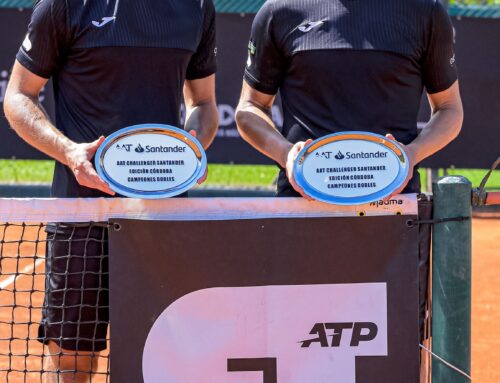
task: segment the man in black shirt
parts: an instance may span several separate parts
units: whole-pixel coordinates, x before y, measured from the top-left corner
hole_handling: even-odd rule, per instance
[[[105,182],[99,178],[92,164],[92,158],[105,136],[127,126],[148,123],[180,125],[180,107],[183,94],[186,107],[185,129],[196,135],[206,149],[215,136],[218,123],[215,99],[215,11],[212,0],[85,1],[77,0],[38,0],[35,5],[28,33],[19,51],[5,99],[5,113],[15,131],[30,144],[57,160],[52,191],[53,197],[96,197],[114,194]],[[67,259],[67,239],[78,237],[103,240],[106,233],[99,227],[90,227],[83,230],[59,227],[48,235],[55,240],[48,243],[47,271],[48,275],[46,303],[39,337],[49,345],[51,357],[46,358],[44,371],[80,371],[75,373],[44,374],[44,382],[87,382],[96,364],[91,356],[106,348],[107,310],[107,263],[101,249],[75,245],[71,250],[71,260]],[[55,124],[51,123],[38,101],[38,94],[51,76],[54,84],[56,112]],[[73,269],[68,278],[61,278],[60,267],[63,274],[69,266]]]
[[[242,94],[236,117],[240,133],[249,143],[276,162],[281,168],[278,186],[278,196],[295,196],[303,193],[293,180],[292,174],[294,159],[307,142],[331,133],[353,130],[368,131],[385,135],[404,144],[412,167],[442,148],[457,136],[461,128],[463,117],[456,72],[452,25],[446,11],[437,0],[268,0],[257,15],[252,28]],[[432,118],[419,136],[417,130],[417,116],[424,86],[428,94],[433,111]],[[284,113],[284,126],[280,133],[271,120],[271,108],[278,90],[281,95]],[[404,192],[420,192],[420,182],[416,168],[408,179]]]

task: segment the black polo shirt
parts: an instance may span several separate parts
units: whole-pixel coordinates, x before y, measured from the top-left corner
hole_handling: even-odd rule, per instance
[[[293,143],[310,138],[315,139],[330,133],[357,130],[383,134],[391,133],[401,142],[409,145],[417,136],[417,117],[424,86],[429,94],[447,90],[457,79],[455,63],[453,29],[447,12],[437,0],[268,0],[257,15],[253,24],[249,46],[249,56],[245,73],[245,81],[256,90],[273,95],[280,91],[284,113],[283,135]],[[281,195],[295,195],[282,170],[277,192]],[[417,192],[421,189],[417,171],[405,192]]]
[[[184,80],[204,78],[214,73],[216,69],[215,50],[215,12],[212,0],[38,0],[35,5],[28,33],[17,56],[17,60],[30,71],[44,78],[53,78],[56,110],[55,126],[76,143],[92,142],[102,135],[106,136],[122,128],[136,124],[159,123],[180,126],[180,109]],[[103,196],[101,192],[82,187],[76,181],[71,170],[57,162],[53,185],[53,196],[58,197],[86,197]]]

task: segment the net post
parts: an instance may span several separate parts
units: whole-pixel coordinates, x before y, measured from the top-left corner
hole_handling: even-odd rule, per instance
[[[469,375],[471,366],[471,219],[466,220],[446,222],[433,225],[432,286],[432,344],[433,352]],[[462,176],[448,176],[438,179],[433,183],[434,215],[435,220],[472,216],[471,196],[472,190],[471,182]],[[437,360],[433,358],[432,369],[432,383],[462,383],[469,382],[468,378],[463,376]]]

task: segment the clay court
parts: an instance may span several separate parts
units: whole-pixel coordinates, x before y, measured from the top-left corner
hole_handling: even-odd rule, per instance
[[[1,225],[0,238],[4,242],[0,255],[2,261],[0,271],[0,363],[0,382],[18,383],[25,382],[40,382],[43,356],[43,349],[35,339],[37,332],[37,323],[40,318],[40,310],[43,300],[44,277],[43,279],[44,233],[42,227],[30,227],[10,226],[6,227]],[[500,315],[500,279],[497,275],[500,271],[500,219],[473,219],[473,270],[472,371],[473,381],[479,383],[496,383],[500,381]],[[99,374],[92,382],[103,383],[110,380],[106,375],[108,361],[107,354],[103,354],[99,366]],[[23,242],[18,242],[22,236]]]
[[[500,319],[500,219],[475,219],[473,223],[473,268],[472,291],[473,296],[472,307],[472,373],[473,381],[479,383],[493,383],[500,382],[500,329],[499,325]]]

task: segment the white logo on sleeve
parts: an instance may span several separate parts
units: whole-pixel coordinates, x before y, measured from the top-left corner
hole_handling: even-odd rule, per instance
[[[318,27],[324,24],[325,22],[325,20],[319,20],[321,21],[309,22],[309,21],[304,23],[299,26],[298,25],[298,30],[304,33],[306,33],[312,30],[313,29]]]
[[[101,22],[96,21],[92,21],[92,24],[96,27],[100,28],[104,26],[112,21],[116,20],[116,16],[111,16],[113,17],[103,17]]]
[[[29,38],[29,35],[27,34],[22,44],[23,48],[28,52],[32,49],[32,44]]]
[[[193,292],[179,299],[164,310],[150,330],[143,352],[143,375],[145,383],[184,383],[188,382],[253,383],[261,381],[259,369],[252,368],[249,364],[266,359],[271,363],[280,383],[356,383],[356,356],[388,356],[387,309],[387,285],[383,283],[361,283],[356,284],[309,285],[213,288]],[[238,366],[240,360],[250,362]]]
[[[454,65],[456,61],[455,57],[455,53],[450,60],[450,65],[452,66]]]

